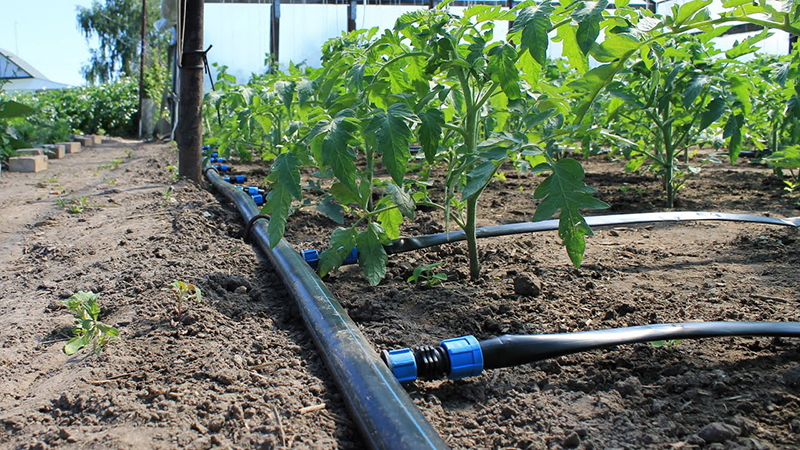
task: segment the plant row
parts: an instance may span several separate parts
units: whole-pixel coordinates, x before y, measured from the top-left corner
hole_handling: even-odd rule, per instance
[[[339,266],[356,246],[366,279],[374,285],[385,276],[387,256],[383,245],[398,237],[401,224],[421,207],[441,210],[447,231],[456,224],[466,232],[471,277],[481,276],[475,233],[481,194],[504,166],[546,177],[533,193],[539,201],[533,220],[543,220],[558,215],[560,237],[573,264],[580,265],[590,230],[581,211],[606,208],[585,182],[582,164],[572,157],[609,149],[627,158],[629,170],[649,169],[661,176],[669,208],[686,176],[693,171],[689,154],[701,143],[725,147],[733,163],[744,147],[771,151],[776,165],[797,159],[800,85],[796,82],[800,53],[750,64],[742,62],[774,30],[800,33],[800,10],[796,2],[728,0],[720,16],[712,17],[707,8],[712,0],[695,0],[676,7],[664,17],[617,0],[614,10],[604,0],[556,6],[547,1],[523,3],[510,10],[486,5],[473,6],[457,17],[444,3],[435,9],[409,12],[381,34],[376,29],[356,31],[325,43],[321,69],[290,65],[287,72],[256,76],[242,86],[222,68],[215,92],[207,95],[204,105],[206,141],[223,154],[267,161],[272,165],[266,181],[270,189],[263,212],[271,215],[268,232],[273,245],[283,236],[288,217],[297,209],[311,204],[341,226],[332,233],[330,247],[320,255],[319,271],[322,275]],[[722,54],[711,40],[741,22],[763,26],[763,31]],[[549,43],[560,41],[565,59],[553,61],[547,58]],[[495,39],[495,28],[514,21],[505,39]],[[314,180],[303,181],[301,171],[311,168]]]

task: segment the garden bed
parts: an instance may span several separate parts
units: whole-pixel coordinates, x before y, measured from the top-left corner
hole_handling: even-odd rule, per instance
[[[0,182],[3,222],[0,286],[4,293],[0,309],[7,321],[0,348],[0,447],[158,448],[227,446],[239,448],[360,448],[364,446],[293,304],[264,256],[242,240],[243,224],[228,202],[187,182],[174,183],[167,168],[176,158],[169,146],[119,141],[54,163],[46,174],[4,174]],[[554,232],[479,241],[484,277],[475,283],[468,278],[465,243],[389,256],[388,277],[377,287],[369,287],[357,266],[346,266],[324,280],[378,350],[433,343],[467,333],[483,339],[503,334],[568,332],[654,323],[708,320],[797,321],[800,244],[797,230],[749,224],[699,222],[598,229],[588,241],[583,267],[574,269]],[[791,448],[800,446],[800,352],[794,339],[726,338],[683,342],[669,348],[640,344],[569,356],[526,366],[490,371],[474,379],[416,383],[408,392],[434,427],[452,448]],[[706,166],[680,194],[678,209],[798,216],[800,210],[767,168],[743,163]],[[79,290],[99,291],[105,321],[121,329],[121,339],[98,356],[65,357],[61,352],[72,318],[58,301]],[[655,177],[623,174],[622,164],[598,158],[584,163],[588,181],[615,213],[661,211],[661,194]],[[532,191],[542,178],[506,171],[507,181],[493,181],[480,200],[484,226],[530,220],[535,209]],[[291,216],[285,238],[298,249],[324,247],[335,224],[309,207]],[[177,323],[166,285],[176,279],[197,283],[207,300],[190,306],[189,318]],[[416,266],[442,261],[449,280],[427,288],[405,282]],[[400,234],[413,235],[444,231],[440,215],[423,211]],[[55,204],[56,197],[86,198],[90,209],[74,215]],[[124,160],[114,168],[97,169],[115,159]]]

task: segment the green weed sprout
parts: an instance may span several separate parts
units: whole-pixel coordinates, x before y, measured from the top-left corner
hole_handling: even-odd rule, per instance
[[[408,283],[416,282],[424,286],[432,286],[436,284],[447,280],[447,275],[444,273],[434,273],[432,270],[443,265],[443,262],[436,262],[429,264],[416,267],[411,276],[407,280]]]
[[[92,292],[79,291],[63,302],[74,313],[75,321],[73,332],[75,336],[64,345],[63,352],[67,355],[71,355],[91,344],[95,354],[101,352],[106,344],[118,338],[119,333],[117,329],[98,320],[100,310],[97,299],[100,295]]]
[[[202,294],[200,289],[196,285],[179,280],[175,280],[161,290],[171,291],[175,294],[176,300],[176,307],[175,311],[180,321],[184,312],[184,305],[188,300],[193,299],[199,303],[202,301]]]
[[[85,196],[78,199],[73,198],[67,199],[63,199],[61,198],[56,200],[56,204],[60,207],[65,208],[66,211],[72,214],[80,214],[86,211],[88,207],[88,198]]]

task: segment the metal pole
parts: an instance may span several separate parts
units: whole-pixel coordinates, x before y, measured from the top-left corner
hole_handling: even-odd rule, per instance
[[[179,175],[199,183],[202,178],[201,164],[202,124],[203,64],[203,20],[204,0],[186,0],[185,5],[183,29],[183,42],[180,69],[180,89],[179,120],[177,132],[177,139],[179,151]]]
[[[350,32],[354,31],[356,29],[357,7],[357,0],[350,0],[348,7],[347,31]]]
[[[506,0],[506,7],[510,8],[508,9],[510,10],[514,8],[514,0]],[[508,24],[508,31],[510,32],[514,25],[514,21],[512,20],[510,20]]]
[[[146,10],[147,6],[147,0],[142,0],[141,29],[141,43],[140,68],[139,91],[139,131],[138,135],[140,139],[143,137],[144,123],[144,113],[143,109],[144,89],[145,54],[146,48],[146,28],[147,14]]]
[[[273,72],[276,70],[279,61],[280,35],[280,0],[274,0],[271,6],[270,47],[270,51],[272,59],[272,64],[269,71]]]

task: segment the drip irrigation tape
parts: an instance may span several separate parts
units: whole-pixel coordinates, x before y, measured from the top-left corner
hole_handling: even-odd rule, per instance
[[[418,449],[425,448],[440,449],[447,448],[446,444],[426,420],[393,375],[382,362],[370,343],[350,318],[334,296],[298,253],[283,239],[273,247],[269,241],[265,220],[259,220],[252,225],[251,235],[270,260],[297,304],[314,341],[339,388],[356,424],[370,447],[380,449]],[[248,195],[222,180],[216,170],[207,170],[205,174],[214,187],[234,203],[246,222],[258,214],[259,210]]]
[[[746,222],[795,227],[800,227],[800,217],[784,219],[745,214],[714,212],[663,212],[659,213],[643,213],[612,215],[590,216],[585,218],[588,225],[592,227],[628,225],[646,223],[697,221],[723,221]],[[397,239],[385,247],[387,254],[399,253],[466,240],[466,233],[460,230],[447,233],[441,233]],[[536,222],[529,222],[485,227],[476,229],[477,238],[495,237],[518,234],[558,230],[559,224],[557,219]]]

